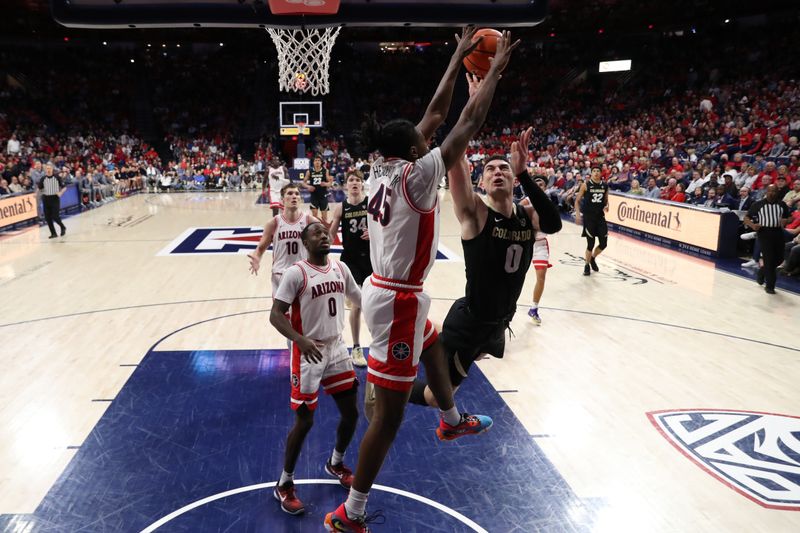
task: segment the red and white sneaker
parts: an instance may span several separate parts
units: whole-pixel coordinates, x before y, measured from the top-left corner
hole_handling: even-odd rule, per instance
[[[300,499],[296,496],[294,483],[290,481],[281,486],[276,486],[273,492],[275,499],[279,501],[282,509],[285,512],[292,515],[298,515],[304,513],[305,509],[304,505]]]
[[[364,516],[354,519],[349,518],[346,512],[344,504],[341,504],[335,511],[327,514],[323,524],[326,530],[331,533],[370,533],[370,529],[367,524],[373,522],[382,523],[386,520],[380,510],[369,517]]]
[[[352,471],[343,464],[332,465],[330,459],[326,462],[325,471],[332,476],[338,478],[341,486],[349,490],[351,488],[353,477],[354,477]]]

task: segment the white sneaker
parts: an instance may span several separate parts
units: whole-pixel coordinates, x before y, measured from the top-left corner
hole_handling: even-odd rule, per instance
[[[758,262],[752,259],[746,262],[741,265],[742,268],[752,268],[758,266]]]
[[[354,346],[351,354],[354,366],[360,367],[364,367],[368,366],[367,360],[364,357],[362,348],[359,346]]]
[[[757,234],[755,231],[751,232],[745,233],[740,236],[741,239],[746,241],[749,240],[753,240],[756,238]]]

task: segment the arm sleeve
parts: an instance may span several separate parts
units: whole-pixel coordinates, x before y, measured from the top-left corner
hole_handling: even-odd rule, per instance
[[[437,187],[441,179],[445,176],[446,168],[441,155],[441,150],[437,147],[424,156],[413,162],[408,175],[403,178],[403,186],[408,199],[413,206],[419,210],[428,211],[434,207],[437,197]]]
[[[304,277],[298,266],[292,266],[284,272],[281,277],[281,281],[277,292],[274,298],[290,305],[293,303],[303,288],[304,282]]]
[[[562,228],[562,222],[557,209],[547,196],[546,193],[539,188],[526,170],[517,177],[534,210],[538,213],[540,229],[543,233],[552,234],[559,232]]]

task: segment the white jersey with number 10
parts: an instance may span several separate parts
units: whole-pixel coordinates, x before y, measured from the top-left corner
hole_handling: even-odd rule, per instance
[[[395,158],[386,159],[380,158],[375,161],[370,170],[370,194],[368,204],[368,226],[371,244],[370,253],[375,276],[387,283],[391,282],[414,285],[422,285],[436,259],[439,233],[439,209],[437,185],[446,172],[439,148],[435,149],[413,162]]]
[[[308,224],[309,218],[308,214],[301,214],[300,218],[293,223],[288,222],[282,213],[277,218],[277,223],[273,237],[273,254],[272,275],[281,274],[296,262],[307,258],[307,252],[301,240],[301,233]]]

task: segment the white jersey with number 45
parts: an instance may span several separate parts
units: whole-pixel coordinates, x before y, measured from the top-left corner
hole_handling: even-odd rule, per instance
[[[324,341],[339,337],[343,331],[345,310],[344,305],[345,296],[359,306],[362,294],[346,264],[331,259],[325,267],[315,266],[304,260],[287,269],[283,276],[275,298],[291,305],[291,319],[293,328],[299,333],[314,340]]]
[[[371,185],[368,206],[368,224],[371,259],[375,276],[388,284],[392,282],[411,285],[422,285],[436,258],[439,234],[439,209],[437,185],[446,172],[439,148],[435,148],[427,154],[413,162],[395,158],[378,158],[371,167],[370,176]]]
[[[282,213],[277,217],[277,223],[273,237],[273,255],[272,274],[281,274],[296,262],[307,258],[307,252],[302,243],[301,237],[301,233],[308,224],[309,219],[309,215],[303,213],[298,220],[293,223],[288,222]]]

